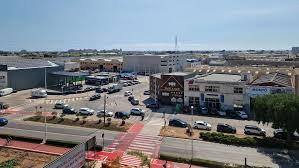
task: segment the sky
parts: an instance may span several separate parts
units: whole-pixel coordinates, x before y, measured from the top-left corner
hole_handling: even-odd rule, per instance
[[[31,51],[53,51],[88,48],[95,49],[106,49],[121,48],[125,50],[175,50],[175,35],[178,40],[178,50],[223,50],[270,49],[276,50],[289,49],[293,46],[299,46],[299,0],[188,0],[42,0],[0,0],[0,50],[12,50],[16,51],[24,49]]]

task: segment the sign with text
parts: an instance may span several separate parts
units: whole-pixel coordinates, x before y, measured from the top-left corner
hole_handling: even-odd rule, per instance
[[[246,91],[247,95],[251,97],[261,96],[270,94],[271,93],[271,89],[268,87],[252,86],[246,89]]]

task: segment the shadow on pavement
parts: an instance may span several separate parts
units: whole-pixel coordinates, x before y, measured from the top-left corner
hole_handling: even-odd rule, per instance
[[[280,168],[298,168],[299,166],[299,151],[282,149],[278,149],[262,148],[257,148],[257,151],[266,155],[270,157],[275,164],[279,165]]]

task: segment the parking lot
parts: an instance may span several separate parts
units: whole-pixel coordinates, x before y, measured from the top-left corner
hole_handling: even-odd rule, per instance
[[[60,109],[54,109],[55,103],[60,102],[64,102],[77,111],[81,108],[87,107],[96,111],[104,110],[104,95],[108,96],[107,97],[106,106],[107,111],[111,111],[113,112],[120,111],[129,112],[131,108],[135,107],[142,108],[145,112],[146,110],[143,122],[147,122],[158,118],[161,119],[163,110],[166,114],[167,119],[174,118],[179,118],[191,124],[192,119],[191,115],[187,114],[180,114],[174,115],[173,112],[176,108],[168,106],[163,106],[158,110],[153,112],[152,110],[145,107],[145,105],[151,101],[148,95],[144,95],[143,92],[149,89],[149,84],[148,77],[143,76],[139,76],[138,80],[142,83],[134,85],[125,87],[119,92],[114,93],[110,94],[105,93],[101,93],[101,98],[93,101],[89,101],[90,97],[95,94],[95,91],[91,91],[84,93],[75,94],[71,95],[50,95],[46,98],[38,99],[30,99],[30,90],[22,91],[0,98],[0,101],[8,103],[12,108],[16,110],[27,111],[44,111],[51,112],[55,111],[61,114],[62,110]],[[273,136],[273,130],[270,125],[263,125],[253,121],[242,120],[222,118],[214,116],[213,117],[193,115],[193,121],[201,120],[210,123],[212,126],[212,131],[216,131],[217,123],[224,123],[229,124],[237,128],[237,134],[244,134],[243,130],[245,125],[254,125],[258,126],[266,131],[267,136]],[[139,99],[140,104],[135,106],[130,103],[127,96],[124,96],[125,91],[131,91],[135,98]],[[131,116],[128,121],[133,123],[141,120],[141,116]],[[99,118],[94,115],[87,118],[91,120],[96,120]],[[161,123],[162,126],[165,123]]]

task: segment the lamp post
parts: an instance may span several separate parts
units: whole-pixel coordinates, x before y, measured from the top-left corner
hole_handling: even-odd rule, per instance
[[[47,121],[45,113],[44,115],[44,120],[45,128],[44,137],[42,143],[43,144],[45,144],[47,139]],[[41,111],[43,114],[42,109],[44,107],[40,106]]]
[[[191,141],[191,153],[192,151],[191,156],[191,160],[193,160],[193,137],[190,138],[192,138]],[[191,116],[192,114],[191,119],[191,124],[194,124],[193,123],[193,106],[191,106]],[[192,128],[192,125],[191,126],[191,136],[193,132]]]
[[[106,122],[106,120],[105,122],[106,116],[106,94],[104,94],[104,127]]]

